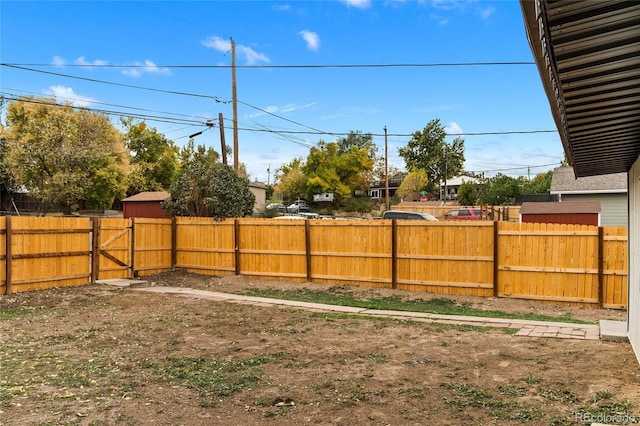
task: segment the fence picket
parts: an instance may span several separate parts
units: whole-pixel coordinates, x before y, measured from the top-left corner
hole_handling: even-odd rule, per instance
[[[126,275],[143,276],[178,268],[201,274],[238,274],[267,278],[380,287],[444,294],[509,297],[591,306],[625,309],[627,305],[627,228],[518,223],[482,221],[478,222],[447,221],[429,222],[398,220],[293,220],[244,218],[219,221],[207,218],[145,219],[126,220],[105,218],[95,222],[100,228],[95,232],[90,218],[60,218],[0,217],[0,294],[88,283],[97,276],[101,279]],[[92,253],[101,252],[104,256],[92,265]],[[100,246],[92,248],[92,234],[99,238]]]

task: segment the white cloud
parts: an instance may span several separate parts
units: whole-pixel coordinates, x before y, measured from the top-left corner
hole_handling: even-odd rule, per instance
[[[261,108],[264,112],[260,111],[254,114],[250,114],[245,117],[249,118],[254,118],[258,117],[263,116],[269,113],[273,114],[277,114],[288,113],[300,110],[314,107],[318,103],[314,102],[301,105],[295,104],[289,104],[282,106],[278,106],[272,105]]]
[[[281,11],[289,11],[291,8],[289,4],[285,4],[281,5],[275,5],[272,7],[274,10]]]
[[[96,66],[103,66],[108,64],[108,62],[103,60],[95,60],[91,62],[86,60],[85,56],[81,56],[74,61],[74,64],[84,66],[90,68]]]
[[[57,100],[61,100],[72,104],[79,107],[85,107],[97,101],[94,98],[83,96],[76,94],[72,88],[59,85],[55,85],[57,86],[52,86],[45,92],[49,95],[54,96]]]
[[[249,65],[252,65],[261,62],[269,63],[270,59],[266,55],[257,52],[247,46],[236,44],[236,51],[240,56],[244,57],[245,62]],[[201,42],[202,45],[206,47],[211,48],[225,54],[231,51],[231,44],[230,40],[226,40],[216,36],[210,36]]]
[[[66,65],[66,61],[62,57],[55,55],[53,58],[52,62],[54,66],[60,67],[64,67]]]
[[[459,125],[455,122],[451,122],[446,126],[445,127],[445,132],[448,134],[458,134],[463,133],[463,131]]]
[[[480,15],[481,19],[485,20],[490,18],[496,10],[494,6],[489,6],[482,10],[481,9]]]
[[[144,63],[136,62],[134,63],[135,67],[127,68],[122,71],[122,74],[132,77],[139,77],[145,73],[149,74],[170,75],[171,73],[169,68],[158,67],[154,62],[146,59]]]
[[[355,8],[364,9],[369,8],[371,4],[371,0],[340,0],[342,4],[343,3],[345,4],[349,7],[353,7]]]
[[[320,45],[320,39],[317,33],[311,31],[305,30],[299,32],[300,36],[304,39],[307,45],[307,48],[314,51],[317,51]]]

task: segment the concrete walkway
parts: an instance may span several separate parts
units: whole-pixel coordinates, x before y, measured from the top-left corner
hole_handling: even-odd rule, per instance
[[[279,306],[303,309],[315,312],[336,312],[367,316],[377,316],[418,321],[500,328],[509,328],[518,330],[514,335],[518,337],[544,337],[566,339],[595,340],[608,340],[623,341],[627,339],[626,328],[626,322],[601,320],[599,325],[536,321],[527,320],[450,315],[402,311],[380,310],[356,307],[333,305],[278,299],[250,296],[177,287],[141,287],[146,281],[120,279],[99,281],[99,283],[122,288],[133,287],[133,290],[153,293],[170,294],[215,301],[221,301],[265,307]]]

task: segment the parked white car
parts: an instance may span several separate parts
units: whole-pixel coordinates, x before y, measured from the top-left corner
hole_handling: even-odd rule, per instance
[[[310,212],[310,208],[306,201],[304,200],[297,200],[292,203],[292,204],[288,206],[287,211],[289,213]]]

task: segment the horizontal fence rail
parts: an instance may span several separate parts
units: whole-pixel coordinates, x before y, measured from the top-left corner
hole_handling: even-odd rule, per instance
[[[198,274],[254,276],[265,279],[283,279],[300,282],[318,282],[340,285],[346,284],[454,295],[508,297],[584,306],[627,309],[627,228],[483,221],[475,222],[456,221],[436,222],[393,220],[318,220],[244,218],[219,221],[209,218],[143,219],[0,217],[0,295],[52,287],[78,285],[105,279],[152,275],[177,268]]]

